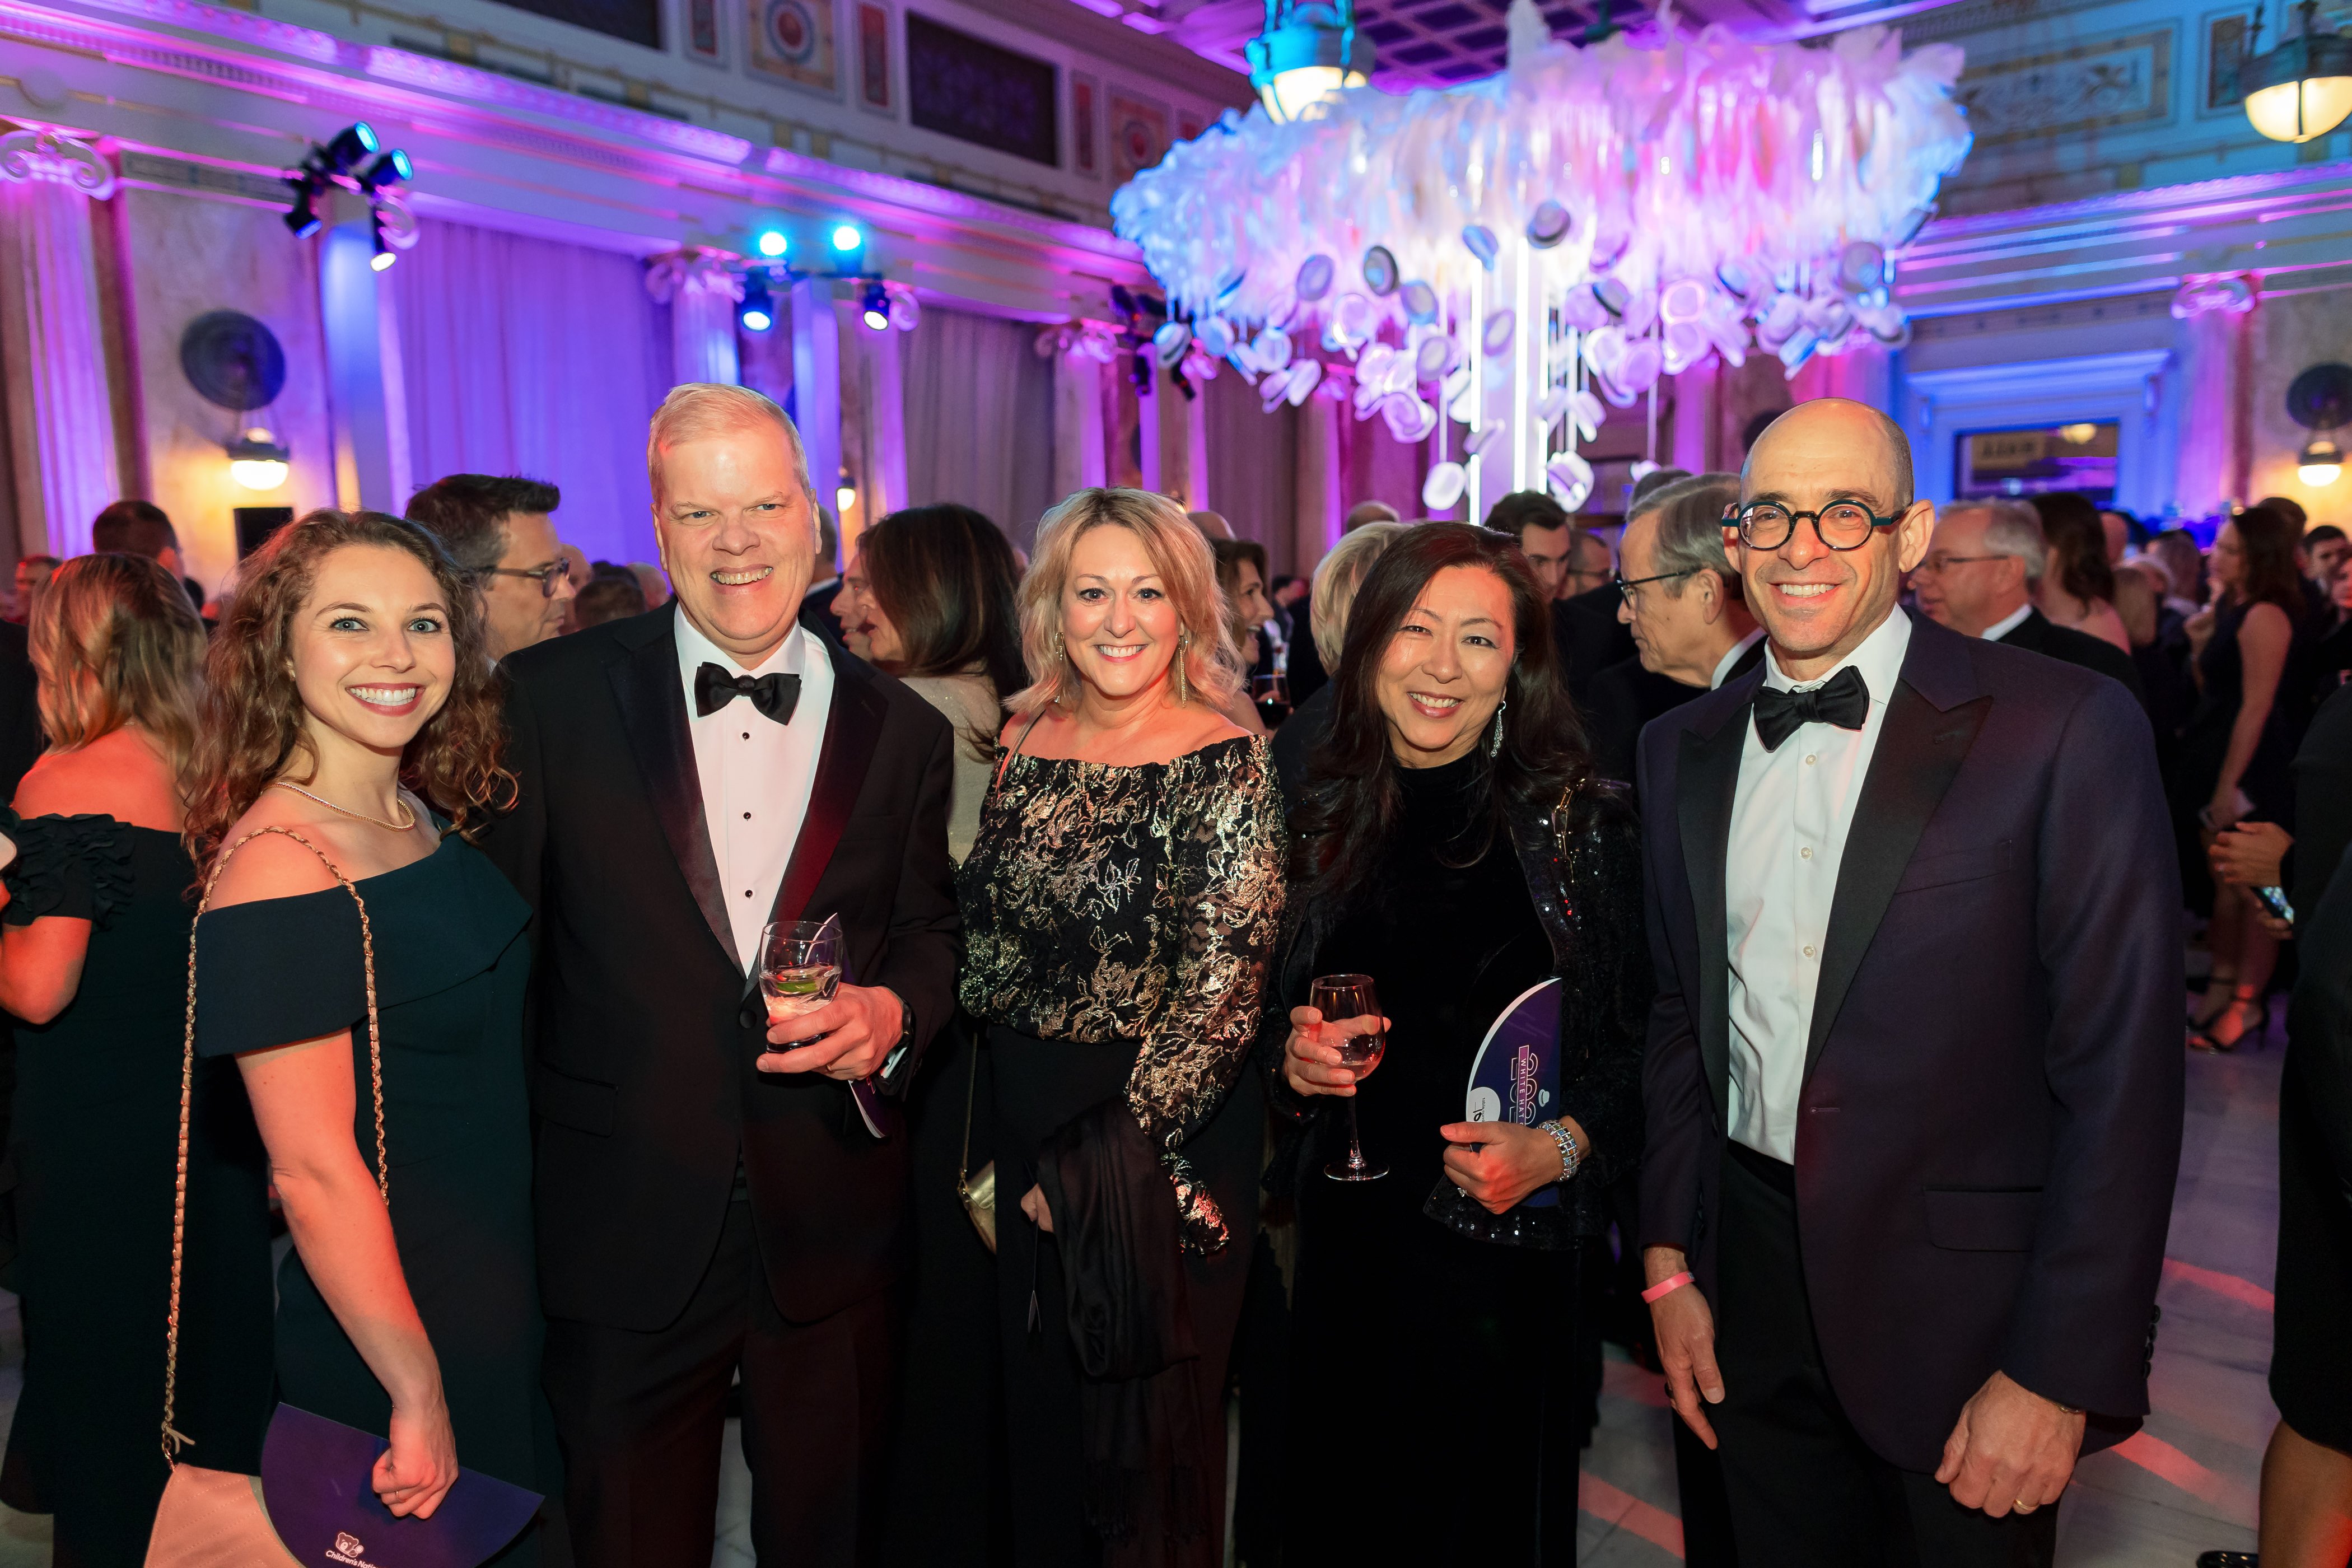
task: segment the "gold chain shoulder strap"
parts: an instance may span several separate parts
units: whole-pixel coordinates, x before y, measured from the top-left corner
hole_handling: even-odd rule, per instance
[[[175,1465],[180,1449],[194,1443],[174,1428],[177,1361],[180,1340],[184,1225],[186,1208],[196,1012],[196,922],[192,921],[188,963],[179,1116],[162,1447],[168,1465]],[[271,833],[287,837],[313,852],[357,906],[361,926],[376,1157],[375,1173],[381,1200],[389,1207],[383,1068],[371,927],[366,906],[355,886],[318,846],[289,827],[269,826],[243,837],[217,858],[208,877],[195,913],[198,921],[209,908],[215,889],[231,857],[254,838]]]

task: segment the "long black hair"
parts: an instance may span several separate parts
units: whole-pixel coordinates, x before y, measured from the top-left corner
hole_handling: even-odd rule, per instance
[[[904,657],[887,666],[890,674],[919,677],[952,676],[980,665],[1001,702],[1027,683],[1015,601],[1020,573],[1011,545],[988,517],[957,502],[902,509],[885,516],[861,535],[857,545],[874,595],[898,632]],[[992,754],[996,738],[994,728],[966,737],[979,757]]]
[[[1454,849],[1466,865],[1482,858],[1516,808],[1549,813],[1569,788],[1590,775],[1590,760],[1578,715],[1559,675],[1548,599],[1515,539],[1467,523],[1433,522],[1415,526],[1394,542],[1368,572],[1351,605],[1341,658],[1330,682],[1334,694],[1330,730],[1309,757],[1308,786],[1297,823],[1292,883],[1307,889],[1310,908],[1330,911],[1363,886],[1378,863],[1397,819],[1401,799],[1389,730],[1375,690],[1378,670],[1388,647],[1429,582],[1441,571],[1459,567],[1487,571],[1501,580],[1511,597],[1514,656],[1507,684],[1502,745],[1491,757],[1484,736],[1474,749],[1475,790],[1487,803],[1481,826]]]

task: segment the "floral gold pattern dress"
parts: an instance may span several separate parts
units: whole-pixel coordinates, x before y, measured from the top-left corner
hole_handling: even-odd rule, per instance
[[[1263,1088],[1246,1068],[1283,910],[1285,840],[1278,785],[1264,737],[1236,737],[1166,763],[1123,767],[1013,753],[982,808],[979,837],[958,878],[967,947],[961,1001],[988,1035],[998,1199],[997,1308],[1013,1558],[1030,1567],[1193,1560],[1194,1538],[1176,1559],[1152,1556],[1155,1531],[1125,1539],[1106,1531],[1086,1487],[1087,1393],[1069,1331],[1063,1250],[1074,1238],[1044,1236],[1020,1211],[1049,1142],[1091,1110],[1122,1101],[1167,1174],[1181,1224],[1163,1275],[1186,1298],[1198,1359],[1192,1375],[1200,1416],[1174,1465],[1199,1481],[1190,1511],[1222,1521],[1223,1377],[1248,1272],[1264,1124]]]

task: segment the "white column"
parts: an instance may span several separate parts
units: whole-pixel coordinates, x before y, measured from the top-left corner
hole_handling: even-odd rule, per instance
[[[18,552],[70,556],[89,551],[89,526],[99,511],[120,496],[120,477],[103,346],[89,201],[107,197],[114,188],[111,171],[93,149],[71,138],[25,130],[0,139],[0,359],[11,387],[9,421],[19,521]]]
[[[1710,471],[1711,437],[1717,419],[1718,362],[1711,357],[1703,363],[1692,366],[1674,377],[1674,419],[1670,465],[1696,474]]]
[[[1216,510],[1209,478],[1209,444],[1207,435],[1207,412],[1208,383],[1194,383],[1194,395],[1187,400],[1177,395],[1184,402],[1191,482],[1192,508],[1195,510]]]
[[[344,509],[403,512],[413,490],[404,396],[389,279],[371,267],[374,247],[372,231],[362,224],[342,224],[326,230],[319,250],[321,314],[331,393],[330,406],[338,504]]]
[[[1309,397],[1298,410],[1297,471],[1293,550],[1290,570],[1307,576],[1337,539],[1344,513],[1339,421],[1342,416],[1339,405],[1318,395]]]
[[[735,307],[741,298],[741,285],[715,255],[691,248],[654,259],[648,266],[646,284],[655,299],[671,306],[674,381],[739,384],[740,374],[736,338]]]
[[[2242,346],[2256,297],[2243,276],[2231,275],[2189,282],[2177,294],[2170,311],[2180,323],[2177,346],[2182,370],[2174,500],[2184,515],[2207,516],[2244,497],[2238,493],[2246,467],[2238,407],[2246,395]]]
[[[839,326],[833,306],[831,281],[822,279],[803,279],[793,285],[791,292],[793,373],[793,416],[807,459],[818,502],[829,510],[834,507],[843,448]]]
[[[1107,458],[1100,377],[1103,366],[1089,355],[1071,346],[1057,345],[1052,349],[1055,368],[1054,486],[1055,502],[1082,489],[1102,487],[1107,481]]]

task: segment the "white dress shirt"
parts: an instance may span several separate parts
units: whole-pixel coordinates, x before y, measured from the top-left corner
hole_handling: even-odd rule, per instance
[[[1984,628],[1979,635],[1982,640],[1998,641],[2020,626],[2033,613],[2034,605],[2029,600],[2006,616]]]
[[[1799,1106],[1823,946],[1848,831],[1910,640],[1910,617],[1898,607],[1821,681],[1792,682],[1768,647],[1764,684],[1780,690],[1810,689],[1850,666],[1858,670],[1869,689],[1869,716],[1858,731],[1819,721],[1801,725],[1774,752],[1766,751],[1749,718],[1735,793],[1726,871],[1729,1029],[1729,1127],[1731,1138],[1781,1163],[1794,1163]]]
[[[1719,689],[1729,677],[1734,668],[1753,646],[1765,636],[1764,629],[1759,626],[1753,628],[1729,648],[1718,661],[1711,676],[1710,689]]]
[[[751,675],[797,674],[802,687],[790,723],[780,724],[761,714],[748,696],[739,696],[707,716],[696,716],[695,673],[703,663],[717,665],[732,676],[743,672],[740,666],[694,626],[681,611],[676,618],[677,645],[697,772],[712,851],[725,897],[738,961],[750,974],[760,961],[760,942],[802,827],[810,799],[833,692],[834,674],[823,640],[798,626]]]

